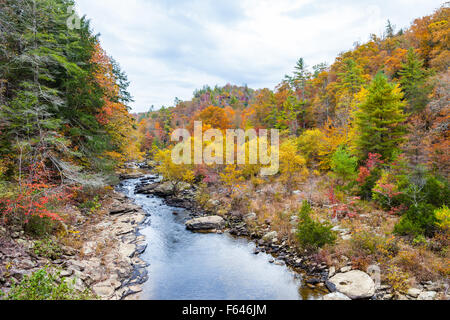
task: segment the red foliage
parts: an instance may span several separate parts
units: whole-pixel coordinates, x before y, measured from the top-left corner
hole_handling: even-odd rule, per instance
[[[357,181],[360,185],[364,184],[366,178],[370,176],[371,171],[376,168],[380,165],[384,163],[384,161],[380,159],[382,156],[380,154],[376,153],[369,153],[365,166],[360,166]]]
[[[370,171],[376,167],[380,164],[382,164],[385,162],[380,158],[382,157],[381,154],[375,153],[370,153],[368,154],[368,158],[366,161],[366,166]]]
[[[8,197],[0,198],[0,210],[2,214],[2,222],[7,223],[9,218],[13,216],[19,218],[27,225],[30,217],[49,218],[53,220],[61,220],[58,214],[52,210],[59,202],[68,201],[77,187],[58,186],[48,183],[49,179],[49,172],[45,168],[42,163],[30,166],[29,172],[28,181],[19,184],[19,189],[17,193]]]
[[[356,200],[360,198],[358,197],[353,197],[349,204],[341,203],[337,200],[334,190],[334,186],[332,185],[331,185],[327,194],[332,208],[332,218],[335,219],[341,219],[346,217],[351,218],[357,217],[357,213],[355,207],[354,209],[355,201]]]
[[[359,169],[359,171],[358,178],[356,179],[359,184],[361,185],[365,183],[366,178],[370,176],[370,171],[367,167],[361,166]]]

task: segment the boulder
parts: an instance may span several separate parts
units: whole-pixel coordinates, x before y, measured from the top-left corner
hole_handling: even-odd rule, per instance
[[[248,213],[248,214],[244,216],[244,219],[248,221],[252,220],[256,220],[257,217],[256,213],[252,212]]]
[[[407,291],[407,295],[413,297],[413,298],[417,298],[420,294],[422,291],[421,289],[415,288],[411,288]]]
[[[336,268],[333,266],[332,265],[329,269],[329,272],[328,277],[330,278],[334,276],[336,272]]]
[[[352,269],[352,267],[350,266],[344,266],[346,267],[342,267],[340,270],[341,273],[345,273],[351,271]]]
[[[161,197],[167,197],[173,195],[174,191],[172,183],[168,182],[164,182],[155,187],[152,192],[154,194]]]
[[[136,245],[134,244],[121,244],[119,251],[120,255],[124,257],[130,257],[130,258],[135,254],[136,250]]]
[[[111,208],[110,213],[110,215],[116,215],[134,212],[138,211],[141,208],[138,206],[130,203],[126,203],[124,204],[120,204]]]
[[[276,231],[273,231],[266,233],[263,237],[262,239],[266,242],[271,242],[275,239],[277,238],[278,234]]]
[[[420,293],[417,299],[420,300],[434,300],[437,294],[437,292],[435,291],[427,291]]]
[[[203,230],[222,229],[225,227],[225,222],[223,218],[219,216],[210,216],[206,217],[197,218],[190,220],[185,223],[187,229],[195,231],[199,230]]]
[[[323,295],[323,300],[351,300],[350,298],[343,294],[339,292],[332,292],[334,293],[330,293],[324,296]]]
[[[136,188],[135,193],[140,194],[149,194],[153,193],[154,189],[160,184],[156,183],[151,183],[153,184],[143,185],[142,185]]]
[[[112,280],[108,280],[94,285],[92,289],[93,289],[94,293],[102,298],[107,298],[111,297],[114,293],[116,288],[120,287],[120,282]]]
[[[136,179],[144,177],[146,175],[142,172],[130,172],[128,173],[123,173],[119,176],[121,180],[134,179]]]
[[[344,294],[352,299],[359,299],[368,298],[372,297],[375,293],[375,284],[369,275],[364,272],[358,270],[355,270],[344,273],[339,273],[328,280],[336,286],[336,290]]]

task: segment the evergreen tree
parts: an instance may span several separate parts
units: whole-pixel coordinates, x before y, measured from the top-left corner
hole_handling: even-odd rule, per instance
[[[390,21],[391,20],[387,20],[387,22],[385,34],[386,38],[390,38],[394,37],[394,32],[395,26],[392,25]]]
[[[111,137],[105,130],[104,124],[100,123],[98,117],[105,103],[105,91],[93,77],[100,68],[92,58],[98,43],[96,36],[92,35],[88,21],[82,17],[75,28],[68,28],[68,19],[71,14],[69,8],[75,4],[73,0],[0,0],[0,131],[0,158],[8,157],[19,167],[17,171],[28,168],[39,162],[61,174],[61,178],[68,175],[65,171],[70,167],[68,163],[77,163],[93,169],[112,168],[102,158],[102,154],[107,151],[115,151],[116,147],[111,141]],[[113,72],[120,93],[111,100],[124,104],[132,100],[127,92],[128,80],[115,62]]]
[[[359,134],[356,138],[356,144],[360,159],[366,159],[369,153],[378,153],[382,155],[384,159],[391,159],[397,149],[402,141],[406,131],[405,126],[401,123],[405,121],[406,117],[403,111],[405,104],[402,100],[403,95],[398,85],[391,84],[383,73],[378,73],[373,80],[370,85],[364,100],[359,104],[358,109],[355,114],[355,123],[356,129]]]
[[[307,80],[310,79],[311,75],[308,71],[305,63],[303,58],[299,58],[294,68],[293,76],[286,75],[285,77],[285,81],[287,81],[292,87],[301,92],[301,99],[304,100],[305,98],[305,88]]]
[[[427,72],[423,65],[423,61],[419,59],[415,53],[413,47],[408,50],[407,60],[406,63],[402,64],[402,68],[399,72],[400,78],[400,83],[405,96],[409,103],[409,111],[413,112],[422,111],[429,101],[428,97],[432,89],[426,84]]]
[[[339,88],[343,89],[353,95],[359,91],[361,87],[365,82],[363,75],[363,70],[353,59],[349,58],[344,61],[344,68],[343,72],[337,74],[340,80]]]

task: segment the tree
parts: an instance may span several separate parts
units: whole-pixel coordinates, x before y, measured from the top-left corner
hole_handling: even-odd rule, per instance
[[[293,76],[290,76],[286,75],[285,77],[286,81],[288,81],[290,85],[296,89],[296,90],[301,92],[300,96],[303,101],[305,98],[305,89],[307,80],[311,77],[311,74],[307,71],[307,67],[305,63],[303,58],[299,58],[294,68]]]
[[[226,111],[222,108],[214,106],[209,106],[198,114],[195,119],[202,121],[204,130],[208,128],[219,129],[223,130],[227,129],[231,127],[231,122],[227,115]]]
[[[345,148],[341,146],[334,154],[331,159],[331,169],[334,175],[343,183],[347,182],[353,179],[356,175],[356,171],[358,160],[356,157],[350,155]]]
[[[180,185],[184,182],[188,183],[192,183],[194,179],[194,172],[190,169],[188,165],[182,164],[175,164],[172,160],[172,153],[170,149],[164,150],[159,150],[155,156],[155,160],[159,164],[154,168],[158,173],[162,175],[164,180],[170,182],[172,186],[172,190],[175,195],[178,195]]]
[[[336,95],[336,117],[340,126],[348,126],[348,119],[351,113],[352,103],[356,94],[360,91],[362,86],[366,83],[363,70],[352,58],[348,58],[343,61],[343,71],[337,74],[338,76],[338,81],[336,85],[337,89]]]
[[[392,25],[389,19],[388,18],[386,28],[385,35],[387,38],[391,38],[394,37],[394,30],[395,26]]]
[[[293,189],[297,183],[304,180],[308,174],[308,170],[306,167],[306,161],[301,155],[297,154],[297,149],[296,145],[294,141],[289,139],[281,144],[279,152],[281,181],[285,184],[286,190],[288,194],[292,194]]]
[[[343,89],[353,95],[359,91],[361,87],[365,82],[365,78],[363,76],[363,70],[353,59],[349,58],[344,60],[344,68],[343,72],[339,73],[338,72],[338,76],[340,81],[339,88]]]
[[[428,97],[431,92],[431,87],[426,84],[427,72],[423,66],[423,61],[419,59],[415,53],[412,47],[408,51],[406,63],[402,64],[402,68],[399,72],[401,86],[406,98],[409,103],[409,111],[416,112],[423,110],[429,101]]]
[[[356,138],[357,151],[360,159],[366,159],[369,153],[378,153],[382,155],[384,159],[391,159],[395,151],[399,149],[400,143],[404,141],[404,136],[406,133],[405,125],[401,124],[405,121],[406,117],[403,111],[405,104],[402,100],[403,95],[398,85],[395,85],[389,82],[384,74],[378,73],[370,84],[366,97],[358,106],[355,116],[354,124],[358,135]]]
[[[325,134],[321,130],[316,128],[317,129],[310,129],[303,132],[298,139],[298,148],[307,161],[309,166],[319,161],[319,155],[320,147],[323,142],[325,138]]]
[[[323,223],[314,221],[310,216],[312,209],[308,202],[304,201],[302,205],[301,209],[298,215],[299,217],[299,221],[296,234],[300,245],[303,248],[310,251],[314,251],[322,247],[326,244],[333,244],[336,239],[336,235],[334,231],[331,230],[333,226],[328,223]]]

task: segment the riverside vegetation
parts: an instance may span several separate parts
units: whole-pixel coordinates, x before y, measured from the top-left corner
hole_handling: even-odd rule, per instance
[[[382,36],[372,35],[367,43],[357,43],[353,49],[340,54],[331,66],[320,64],[308,69],[303,58],[299,60],[292,75],[287,75],[274,90],[264,89],[254,90],[244,86],[205,87],[196,91],[191,101],[176,101],[174,107],[164,107],[137,115],[141,151],[145,153],[149,163],[172,185],[194,184],[198,190],[195,200],[205,211],[224,218],[234,234],[250,236],[263,244],[261,250],[291,250],[308,262],[305,269],[328,272],[328,277],[339,271],[359,270],[370,273],[371,268],[379,268],[381,285],[371,296],[382,299],[446,299],[449,271],[449,236],[448,127],[449,7],[445,4],[431,15],[415,20],[408,29],[396,31],[389,21]],[[256,130],[273,128],[280,129],[280,172],[273,176],[260,176],[260,166],[247,162],[242,165],[174,165],[170,160],[171,151],[176,142],[171,142],[171,133],[178,128],[194,129],[194,121],[202,121],[204,131],[212,128],[220,130],[239,128]],[[214,141],[203,141],[204,146],[214,150],[222,150]],[[177,202],[189,207],[188,201],[171,199],[171,203]],[[325,281],[318,279],[309,284],[324,285]],[[281,256],[288,262],[292,252]],[[249,149],[249,141],[245,141],[245,150]]]
[[[383,36],[371,35],[369,41],[340,54],[332,65],[320,64],[308,69],[303,59],[299,60],[292,75],[287,75],[274,90],[231,86],[197,89],[191,101],[176,101],[175,106],[132,115],[127,105],[132,101],[126,76],[114,59],[105,53],[84,17],[80,19],[80,28],[68,29],[70,0],[0,0],[0,285],[3,299],[112,299],[137,298],[141,283],[146,280],[145,265],[139,258],[144,239],[136,233],[138,225],[145,220],[145,213],[111,188],[122,178],[134,177],[126,174],[127,163],[143,161],[164,177],[164,182],[143,187],[150,193],[168,196],[167,201],[222,217],[233,234],[255,238],[258,249],[273,253],[278,258],[273,263],[287,263],[306,270],[312,275],[307,284],[312,288],[334,291],[329,298],[424,299],[447,299],[449,268],[449,111],[449,7],[444,5],[432,14],[415,20],[408,29],[396,31],[389,21]],[[203,121],[203,129],[280,129],[280,172],[273,176],[259,176],[259,165],[175,165],[171,160],[171,133],[178,128],[192,129],[195,120]],[[381,285],[375,288],[369,275],[372,265],[380,268]],[[342,278],[362,285],[355,289],[339,287]]]

